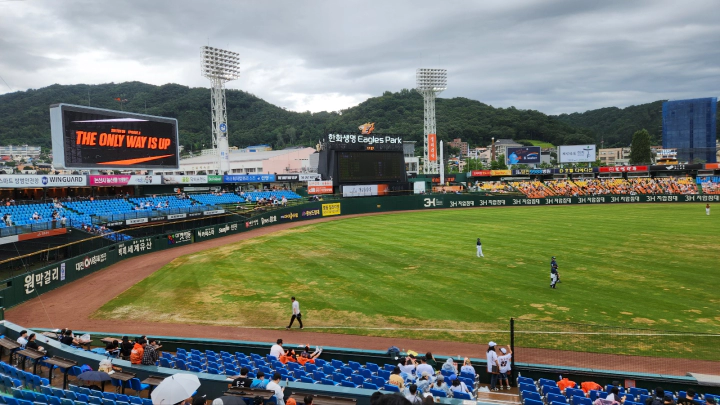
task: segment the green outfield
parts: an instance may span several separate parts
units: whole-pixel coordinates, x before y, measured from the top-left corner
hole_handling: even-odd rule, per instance
[[[718,243],[719,215],[706,217],[703,204],[611,205],[452,209],[358,217],[308,225],[177,258],[168,265],[109,302],[93,314],[96,318],[277,328],[288,324],[291,294],[299,297],[306,326],[339,333],[469,341],[483,341],[488,338],[506,339],[507,333],[479,331],[507,331],[509,318],[578,322],[679,331],[716,332],[720,326],[720,281]],[[549,288],[549,260],[557,255],[562,282],[555,291]],[[475,238],[482,237],[485,258],[476,258]],[[591,345],[590,340],[572,341],[577,345]]]

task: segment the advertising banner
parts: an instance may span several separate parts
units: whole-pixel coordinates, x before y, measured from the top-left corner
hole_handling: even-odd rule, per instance
[[[705,165],[703,164],[673,164],[671,165],[653,165],[649,167],[650,171],[673,171],[694,170],[702,170]]]
[[[333,182],[329,180],[326,181],[308,181],[308,193],[312,195],[323,194],[333,194]]]
[[[162,176],[148,175],[89,175],[89,186],[116,186],[139,185],[157,185],[162,184]]]
[[[588,167],[584,168],[565,168],[553,169],[553,173],[563,174],[582,173],[594,173],[599,171],[597,167],[593,167],[587,168]]]
[[[223,175],[223,183],[243,183],[266,182],[272,182],[276,181],[276,176],[273,174],[247,174],[243,175]]]
[[[612,167],[600,167],[599,170],[600,173],[627,172],[644,172],[648,171],[648,166],[616,166]]]
[[[219,210],[208,210],[203,212],[204,217],[205,216],[216,215],[224,214],[226,210],[222,209],[217,209]]]
[[[87,185],[87,176],[81,175],[0,175],[0,188],[30,188],[34,187],[41,188],[64,187],[81,187]]]
[[[593,145],[564,145],[558,147],[558,162],[562,164],[565,163],[588,163],[596,161],[596,145],[592,144]]]
[[[277,175],[276,176],[276,181],[281,182],[279,181],[295,182],[299,181],[299,175],[297,174],[279,174]]]
[[[706,163],[705,165],[704,163],[704,168],[707,170],[715,170],[720,169],[720,163]]]
[[[145,218],[138,218],[130,219],[126,220],[126,225],[133,225],[145,223],[149,223],[147,222],[149,221],[147,217],[143,217]]]
[[[207,182],[210,184],[219,184],[223,183],[223,176],[221,175],[208,175],[207,178]]]
[[[511,165],[518,164],[540,164],[540,156],[541,148],[536,146],[530,146],[528,147],[507,147],[506,163]]]
[[[341,213],[341,203],[328,203],[326,204],[322,204],[321,208],[322,210],[322,215],[323,217],[327,216],[331,216],[340,215]]]
[[[204,184],[208,183],[208,176],[204,175],[193,175],[189,176],[185,175],[163,175],[162,178],[164,184]]]
[[[142,253],[147,253],[153,250],[157,250],[152,237],[144,237],[146,238],[132,239],[134,240],[119,243],[118,246],[117,251],[119,259],[122,259],[130,257],[135,256]]]
[[[550,169],[514,169],[512,170],[512,174],[513,176],[522,175],[545,175],[552,174],[554,170]]]
[[[299,175],[299,181],[303,182],[308,181],[320,181],[321,179],[321,175],[317,173],[302,173],[300,174]]]
[[[290,221],[294,220],[299,219],[301,213],[297,212],[287,212],[289,213],[282,214],[279,216],[279,220],[282,221]]]
[[[510,176],[511,174],[511,170],[491,170],[491,176]]]
[[[492,176],[492,171],[490,170],[475,170],[470,172],[470,176],[473,177],[488,177]]]
[[[362,185],[342,186],[343,197],[358,197],[369,196],[388,195],[388,186],[384,184],[379,185]]]
[[[196,228],[193,233],[194,233],[194,238],[195,242],[211,239],[217,237],[216,226],[212,225],[214,226],[210,226],[202,228]]]
[[[313,218],[321,216],[321,211],[318,207],[313,209],[305,209],[300,212],[300,217],[303,218]]]
[[[193,239],[192,238],[192,231],[189,230],[185,231],[174,232],[167,235],[168,245],[178,245],[183,244],[192,243]]]
[[[437,161],[437,157],[436,134],[428,134],[428,157],[429,161],[433,162]]]

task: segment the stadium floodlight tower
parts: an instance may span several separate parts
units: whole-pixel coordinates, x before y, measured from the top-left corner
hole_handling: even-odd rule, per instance
[[[443,91],[447,88],[447,69],[441,69],[419,68],[416,73],[417,90],[424,96],[424,149],[423,172],[429,174],[437,174],[439,166],[437,158],[435,103],[436,95]]]
[[[240,72],[238,53],[207,46],[203,46],[201,50],[202,62],[201,71],[202,75],[211,81],[211,103],[213,147],[218,158],[218,174],[226,174],[229,170],[229,151],[225,88],[225,83],[239,78]]]

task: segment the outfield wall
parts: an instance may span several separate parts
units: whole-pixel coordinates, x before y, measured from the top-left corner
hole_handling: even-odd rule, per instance
[[[2,307],[9,308],[128,258],[175,247],[179,245],[199,242],[281,223],[348,215],[394,211],[446,209],[458,208],[517,206],[570,205],[630,203],[678,203],[682,202],[697,203],[720,202],[720,195],[659,195],[572,197],[553,197],[536,199],[517,197],[486,196],[467,194],[429,194],[385,197],[350,198],[328,201],[312,202],[274,210],[256,215],[246,220],[207,226],[186,230],[172,231],[113,244],[36,270],[0,281],[0,295]]]

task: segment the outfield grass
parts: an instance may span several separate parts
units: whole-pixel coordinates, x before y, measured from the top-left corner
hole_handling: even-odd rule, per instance
[[[507,333],[464,331],[507,330],[509,318],[595,323],[627,327],[715,333],[720,325],[720,309],[717,231],[720,227],[720,216],[706,216],[702,203],[493,208],[427,211],[352,218],[303,226],[179,258],[98,309],[94,317],[108,319],[132,319],[161,322],[268,327],[286,326],[290,313],[290,295],[299,297],[306,327],[324,327],[331,332],[383,336],[399,336],[476,342],[492,338],[507,341]],[[639,341],[632,353],[647,354],[659,345],[673,347],[676,337]],[[562,282],[555,291],[549,288],[549,262],[552,255],[557,256]],[[564,339],[573,348],[598,346],[598,337]],[[527,345],[560,347],[556,338],[544,340],[526,338]],[[475,237],[482,237],[485,259],[475,257]],[[396,330],[392,328],[436,328],[441,331]],[[708,356],[700,347],[686,356]],[[358,327],[391,328],[385,331]],[[618,351],[612,346],[597,351]]]

